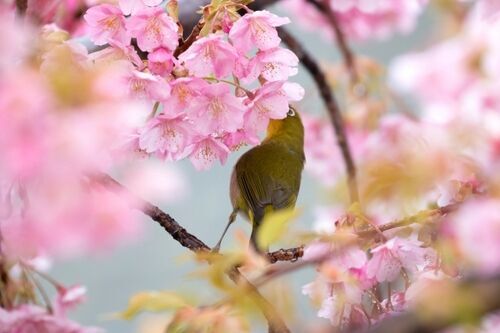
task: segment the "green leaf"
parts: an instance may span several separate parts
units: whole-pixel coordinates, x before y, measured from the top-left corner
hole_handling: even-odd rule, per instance
[[[298,215],[297,211],[292,208],[288,208],[282,210],[266,213],[264,218],[257,232],[257,242],[260,248],[264,248],[268,247],[271,243],[275,242],[281,238],[285,234],[288,227],[290,221]]]
[[[169,310],[175,310],[190,305],[183,297],[176,293],[165,291],[153,291],[151,292],[140,292],[132,296],[129,301],[127,309],[117,315],[122,318],[128,320],[132,319],[142,311],[159,312]]]

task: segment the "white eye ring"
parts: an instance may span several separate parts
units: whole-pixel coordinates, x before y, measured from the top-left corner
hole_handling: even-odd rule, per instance
[[[296,111],[290,108],[288,112],[287,111],[287,116],[295,116],[296,113],[294,112]]]

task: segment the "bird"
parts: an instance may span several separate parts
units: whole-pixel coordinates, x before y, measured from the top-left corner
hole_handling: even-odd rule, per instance
[[[218,242],[213,249],[213,252],[218,252],[222,241],[229,227],[236,219],[238,212],[253,224],[250,239],[250,243],[259,254],[264,252],[257,243],[257,232],[266,214],[282,209],[295,207],[301,183],[301,175],[305,164],[304,143],[304,128],[299,114],[294,108],[290,107],[286,117],[282,119],[270,119],[267,129],[267,134],[261,144],[249,150],[240,157],[233,168],[230,183],[230,198],[233,209],[231,213],[227,224]]]

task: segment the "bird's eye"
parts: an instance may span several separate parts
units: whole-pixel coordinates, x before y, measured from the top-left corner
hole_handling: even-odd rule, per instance
[[[290,108],[287,114],[289,116],[295,116],[295,111],[294,110]]]

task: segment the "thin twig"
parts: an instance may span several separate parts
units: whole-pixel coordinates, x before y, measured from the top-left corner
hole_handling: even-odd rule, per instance
[[[181,226],[170,216],[157,207],[146,201],[134,195],[121,184],[106,174],[93,175],[91,180],[96,181],[111,190],[126,191],[128,195],[134,202],[135,208],[141,211],[152,219],[160,224],[173,238],[183,246],[194,252],[205,251],[211,251],[210,247],[195,236],[191,234]],[[234,268],[227,273],[230,279],[238,285],[240,285],[249,290],[260,309],[268,322],[269,328],[269,333],[288,333],[290,332],[286,325],[272,304],[261,295],[256,287],[249,282],[240,272],[237,268]]]
[[[334,128],[338,145],[342,154],[346,168],[348,181],[348,186],[351,202],[357,202],[359,199],[357,182],[356,177],[356,169],[350,149],[344,127],[342,115],[335,98],[327,82],[325,75],[314,58],[309,54],[295,38],[282,27],[278,27],[278,32],[280,37],[287,46],[296,54],[299,59],[301,64],[307,69],[313,78],[320,92],[320,94],[326,106]]]

